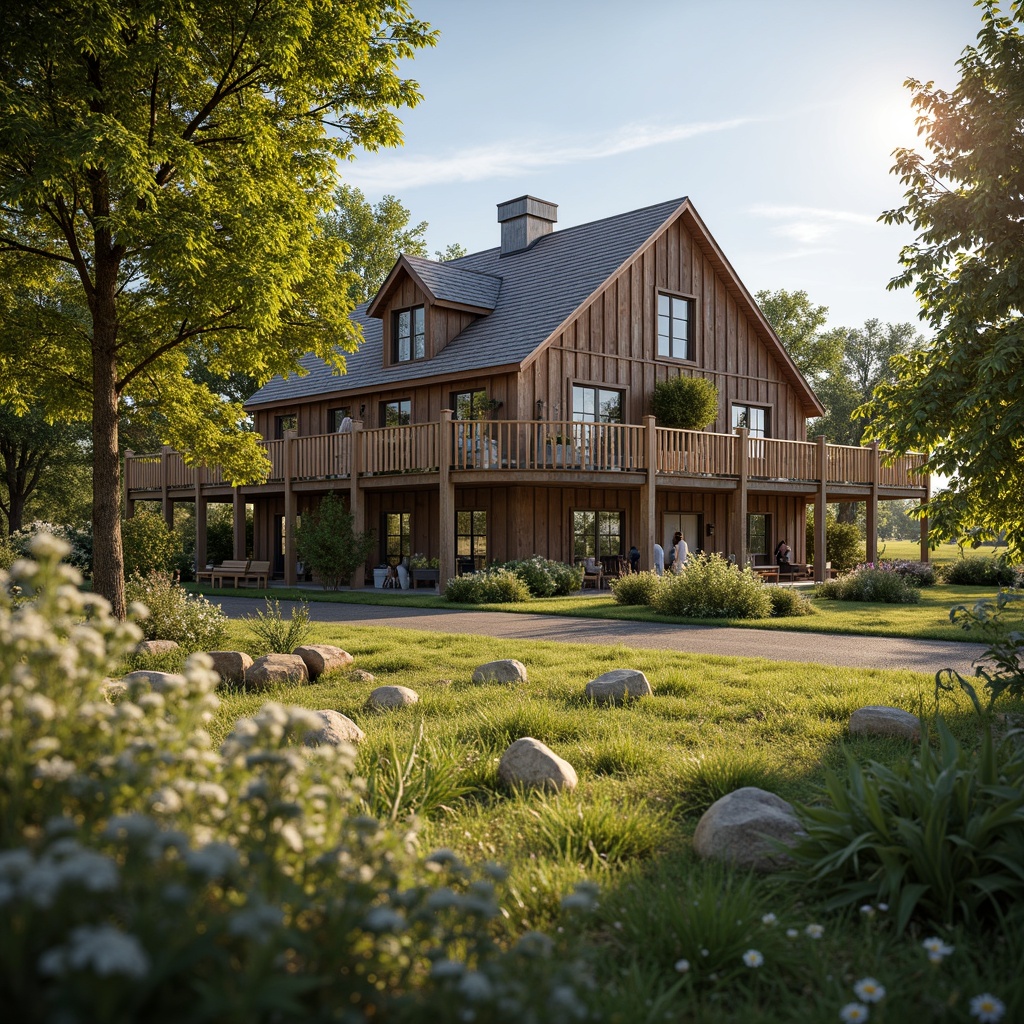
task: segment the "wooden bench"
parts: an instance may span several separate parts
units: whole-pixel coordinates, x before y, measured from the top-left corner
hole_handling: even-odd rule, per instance
[[[208,581],[212,586],[216,586],[216,582],[221,573],[229,575],[248,571],[252,560],[244,559],[239,560],[226,560],[219,565],[196,573],[197,584]]]
[[[207,579],[214,588],[226,586],[229,579],[234,587],[253,585],[257,587],[267,587],[270,573],[270,560],[259,561],[258,560],[226,560],[220,565],[196,574],[197,582],[201,583]]]
[[[787,581],[805,580],[810,578],[810,573],[806,564],[800,563],[790,563],[779,568],[779,578],[789,580]]]
[[[764,581],[777,583],[779,580],[779,568],[774,565],[754,565],[750,567],[754,573]]]

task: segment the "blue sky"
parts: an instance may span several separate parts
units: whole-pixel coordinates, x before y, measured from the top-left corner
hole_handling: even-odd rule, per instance
[[[430,251],[458,241],[472,252],[498,244],[497,203],[528,193],[559,205],[559,229],[687,194],[749,289],[803,289],[830,310],[829,326],[857,326],[871,316],[888,322],[917,321],[917,303],[910,291],[888,292],[885,284],[897,273],[899,248],[913,238],[909,231],[877,223],[879,213],[900,203],[903,189],[889,171],[895,146],[918,145],[909,93],[902,84],[910,76],[952,89],[957,80],[955,61],[980,29],[980,15],[969,0],[616,0],[411,0],[414,14],[442,31],[438,46],[402,66],[425,94],[421,105],[402,113],[407,144],[401,149],[361,155],[341,168],[343,180],[360,187],[371,201],[393,193],[411,210],[414,221],[427,220]]]

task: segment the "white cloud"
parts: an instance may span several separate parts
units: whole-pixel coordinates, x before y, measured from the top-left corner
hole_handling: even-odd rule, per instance
[[[638,124],[625,126],[605,136],[568,142],[549,140],[502,140],[486,145],[458,150],[448,155],[420,156],[408,154],[378,158],[369,155],[344,170],[347,183],[379,191],[387,189],[405,190],[419,186],[457,183],[518,176],[545,168],[591,161],[684,140],[700,135],[733,129],[753,122],[753,118],[735,118],[729,120],[672,125]]]
[[[844,210],[825,209],[815,207],[762,204],[751,207],[748,211],[753,215],[778,222],[772,231],[776,236],[796,243],[800,248],[785,258],[798,257],[828,250],[813,248],[824,242],[835,241],[834,237],[844,226],[851,225],[860,227],[877,225],[877,216]]]

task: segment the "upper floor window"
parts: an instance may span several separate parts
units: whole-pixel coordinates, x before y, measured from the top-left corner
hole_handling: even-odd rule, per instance
[[[770,436],[769,410],[762,407],[733,404],[732,409],[732,425],[734,430],[740,428],[747,428],[750,438],[765,438]]]
[[[664,294],[658,294],[658,356],[686,360],[693,360],[693,300]]]
[[[333,408],[328,411],[328,432],[333,433],[338,431],[344,419],[351,417],[351,409],[348,405],[347,407]]]
[[[294,413],[275,416],[275,429],[274,433],[275,439],[279,440],[283,439],[286,431],[297,429],[297,417]]]
[[[405,399],[381,403],[381,427],[387,427],[402,426],[411,424],[411,399]]]
[[[491,410],[492,406],[485,389],[476,389],[452,393],[452,400],[453,418],[457,420],[483,420]]]
[[[622,409],[623,405],[623,393],[619,391],[582,385],[574,385],[572,391],[572,417],[573,421],[596,423],[623,423]]]
[[[394,312],[394,330],[393,361],[400,362],[425,358],[425,319],[423,306],[417,306],[410,309]]]

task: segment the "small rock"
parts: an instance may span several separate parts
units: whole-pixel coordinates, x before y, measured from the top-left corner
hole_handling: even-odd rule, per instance
[[[628,669],[615,669],[604,673],[587,684],[585,690],[586,697],[600,704],[612,704],[619,705],[629,700],[651,695],[652,689],[644,673],[638,670]]]
[[[246,673],[253,664],[253,660],[246,652],[230,651],[213,651],[207,653],[213,662],[212,668],[220,677],[222,682],[241,684],[245,682]]]
[[[880,736],[900,738],[915,741],[920,741],[920,721],[918,717],[901,709],[883,706],[868,706],[856,710],[852,713],[849,722],[849,731],[851,736]]]
[[[498,771],[499,780],[506,785],[555,790],[574,790],[578,783],[577,774],[572,765],[557,755],[543,743],[531,737],[525,737],[517,740],[510,745],[500,760]]]
[[[135,654],[147,656],[166,654],[179,648],[179,644],[172,640],[158,640],[145,640],[140,642],[135,649]]]
[[[512,684],[527,682],[527,669],[521,662],[511,659],[493,661],[479,666],[473,671],[472,682],[478,684],[489,682],[507,683]]]
[[[340,648],[330,645],[307,645],[295,648],[293,655],[301,658],[307,667],[309,679],[314,680],[324,673],[340,670],[352,664],[354,659],[349,653]]]
[[[322,718],[324,724],[321,729],[307,732],[303,740],[304,745],[313,747],[323,745],[339,745],[343,743],[359,744],[365,737],[365,733],[349,718],[333,710],[321,710],[316,713]]]
[[[349,679],[355,682],[360,682],[367,683],[375,681],[375,676],[367,670],[357,668],[352,670],[349,674]]]
[[[255,660],[245,673],[245,684],[248,689],[259,690],[265,689],[277,683],[294,684],[307,682],[309,677],[306,665],[302,658],[295,655],[277,654],[269,654]]]
[[[717,800],[705,812],[698,823],[693,839],[694,851],[703,858],[720,860],[741,867],[768,873],[788,866],[788,858],[769,840],[777,840],[792,846],[803,832],[801,824],[790,804],[773,793],[754,787],[743,787]]]
[[[385,685],[376,688],[371,693],[367,701],[367,706],[378,710],[391,709],[413,705],[419,701],[419,695],[412,689],[397,685]]]
[[[133,683],[144,682],[148,683],[152,689],[159,691],[169,688],[182,687],[186,685],[185,677],[180,674],[149,670],[136,670],[125,675],[121,681],[126,691],[130,691]]]

